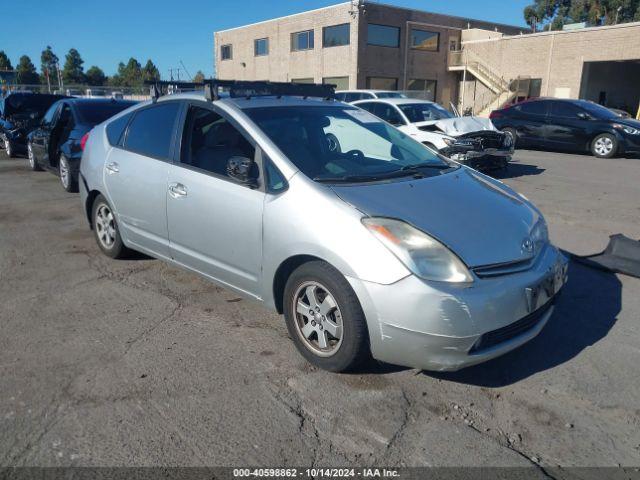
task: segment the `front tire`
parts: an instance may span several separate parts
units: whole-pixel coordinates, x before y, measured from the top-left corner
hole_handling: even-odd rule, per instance
[[[502,132],[508,135],[510,135],[512,142],[512,146],[514,150],[516,149],[517,145],[517,133],[515,129],[510,127],[508,127],[503,129],[502,128]]]
[[[591,151],[594,156],[598,158],[611,158],[615,156],[618,150],[618,141],[616,137],[612,134],[604,133],[596,136],[592,142],[591,147]]]
[[[34,154],[31,142],[30,141],[27,145],[28,156],[29,166],[32,171],[42,171],[42,169],[37,162],[37,161]]]
[[[124,246],[113,210],[107,201],[102,195],[98,195],[93,203],[92,212],[92,224],[94,233],[99,247],[105,255],[115,259],[124,258],[131,252]]]
[[[73,176],[68,159],[61,153],[59,161],[59,175],[61,183],[65,191],[72,193],[76,193],[79,191],[78,186],[78,180]]]
[[[343,372],[357,369],[370,359],[369,339],[365,316],[355,293],[343,275],[328,263],[321,261],[312,261],[302,265],[291,274],[286,284],[284,292],[284,313],[289,333],[300,353],[312,364],[322,369],[334,372]]]
[[[16,156],[11,142],[6,136],[4,139],[4,143],[5,151],[7,155],[9,158],[13,158]]]

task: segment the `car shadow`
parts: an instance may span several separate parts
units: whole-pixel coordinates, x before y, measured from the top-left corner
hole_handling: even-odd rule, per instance
[[[558,299],[554,313],[542,332],[527,344],[503,356],[482,364],[451,373],[423,372],[424,375],[449,381],[491,388],[508,386],[539,372],[555,367],[572,359],[585,349],[603,339],[614,325],[621,308],[621,298],[622,284],[616,275],[587,267],[571,261],[569,269],[569,279]]]
[[[513,162],[509,163],[506,169],[491,172],[491,176],[497,179],[502,179],[515,178],[525,176],[541,175],[546,170],[535,165]]]

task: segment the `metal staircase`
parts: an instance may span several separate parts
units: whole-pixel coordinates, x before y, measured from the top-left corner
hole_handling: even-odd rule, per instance
[[[487,116],[495,109],[512,100],[517,94],[517,89],[512,89],[513,81],[507,81],[488,67],[478,55],[468,50],[450,51],[449,53],[448,67],[449,71],[465,71],[474,77],[489,89],[492,95],[484,96],[473,106],[473,114],[480,116]]]

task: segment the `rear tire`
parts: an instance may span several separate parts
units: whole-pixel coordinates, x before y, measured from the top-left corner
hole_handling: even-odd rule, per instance
[[[15,158],[16,155],[10,140],[6,137],[5,136],[4,143],[5,151],[8,157],[11,158]]]
[[[62,154],[60,154],[59,163],[59,175],[61,183],[65,191],[72,193],[76,193],[79,191],[78,186],[78,180],[74,177],[70,168],[69,162],[67,158]]]
[[[591,144],[591,152],[595,157],[600,158],[611,158],[615,156],[618,150],[618,140],[613,134],[604,133],[599,135],[594,138]]]
[[[512,147],[515,149],[517,146],[517,132],[514,128],[508,127],[501,130],[506,134],[511,136],[512,142]]]
[[[130,254],[130,250],[123,244],[113,209],[102,195],[98,195],[95,199],[92,208],[92,217],[91,215],[93,229],[98,245],[104,254],[112,258],[117,259],[124,258]]]
[[[365,364],[370,358],[369,337],[365,317],[356,294],[342,274],[328,263],[321,261],[313,261],[304,264],[295,270],[288,279],[285,287],[283,300],[285,320],[292,340],[303,357],[312,364],[322,369],[334,372],[352,371]]]

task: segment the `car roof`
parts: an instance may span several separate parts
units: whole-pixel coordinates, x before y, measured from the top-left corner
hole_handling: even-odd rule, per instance
[[[398,92],[393,90],[371,89],[352,89],[348,90],[339,90],[335,92],[337,93],[400,93]]]
[[[233,98],[227,97],[223,97],[213,103],[228,104],[241,109],[245,109],[261,107],[278,107],[285,106],[289,107],[302,106],[308,107],[315,106],[340,105],[346,107],[351,107],[347,104],[333,100],[329,101],[321,98],[313,97],[306,98],[293,96],[284,96],[280,97],[274,96],[258,96],[249,98],[239,97]],[[175,100],[194,100],[205,101],[204,92],[187,92],[168,95],[159,98],[157,102]]]
[[[411,98],[380,98],[376,99],[367,99],[359,100],[352,103],[355,105],[366,102],[371,102],[384,103],[396,105],[417,104],[434,104],[434,102],[419,99]]]
[[[99,104],[129,104],[133,105],[137,102],[131,100],[117,99],[108,97],[106,98],[69,98],[65,99],[65,102],[75,105],[84,104],[92,104],[90,105]]]

